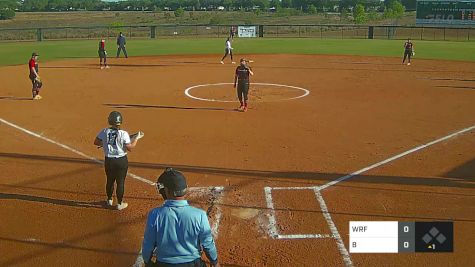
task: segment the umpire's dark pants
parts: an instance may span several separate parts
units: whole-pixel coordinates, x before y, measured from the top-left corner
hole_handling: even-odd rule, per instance
[[[128,57],[127,52],[125,46],[119,46],[117,52],[117,57],[119,57],[121,50],[122,50],[126,58]]]
[[[106,191],[108,199],[112,199],[112,196],[114,188],[114,183],[117,183],[116,193],[117,199],[119,204],[121,204],[124,195],[125,179],[128,169],[128,161],[127,156],[117,158],[110,158],[106,157],[104,167],[105,165],[105,170],[107,178]]]
[[[237,92],[238,98],[241,103],[243,103],[243,99],[247,104],[248,99],[249,85],[249,81],[247,80],[239,80],[238,83],[237,88]]]

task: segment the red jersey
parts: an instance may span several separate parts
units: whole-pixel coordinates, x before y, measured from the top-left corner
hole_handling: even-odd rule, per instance
[[[37,74],[39,71],[38,64],[35,60],[34,58],[31,58],[28,65],[29,65],[29,68],[30,74],[34,74],[32,70],[33,67],[36,71]]]
[[[101,40],[99,43],[99,51],[105,51],[105,41]]]

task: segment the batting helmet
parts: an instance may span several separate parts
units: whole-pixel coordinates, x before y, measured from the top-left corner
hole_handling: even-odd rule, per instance
[[[122,124],[123,118],[120,112],[116,111],[112,111],[109,115],[108,117],[108,121],[109,125],[116,126],[118,126]]]

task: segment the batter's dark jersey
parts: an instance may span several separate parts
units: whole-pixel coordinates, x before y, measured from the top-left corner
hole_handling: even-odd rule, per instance
[[[405,48],[405,50],[411,50],[412,52],[413,48],[413,43],[411,42],[405,42],[404,46]]]

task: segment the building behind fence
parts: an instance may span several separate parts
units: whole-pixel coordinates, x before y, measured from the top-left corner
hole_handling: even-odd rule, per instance
[[[475,41],[475,28],[469,27],[460,27],[400,26],[370,26],[348,25],[261,25],[255,27],[259,37],[270,38],[283,37],[306,38],[351,39],[404,39],[409,38],[421,40],[471,41]],[[137,25],[135,26],[107,26],[85,27],[65,27],[9,29],[0,29],[0,41],[33,41],[56,40],[82,39],[115,38],[121,31],[129,38],[172,38],[187,37],[218,38],[228,36],[231,25],[165,25],[143,26]]]

